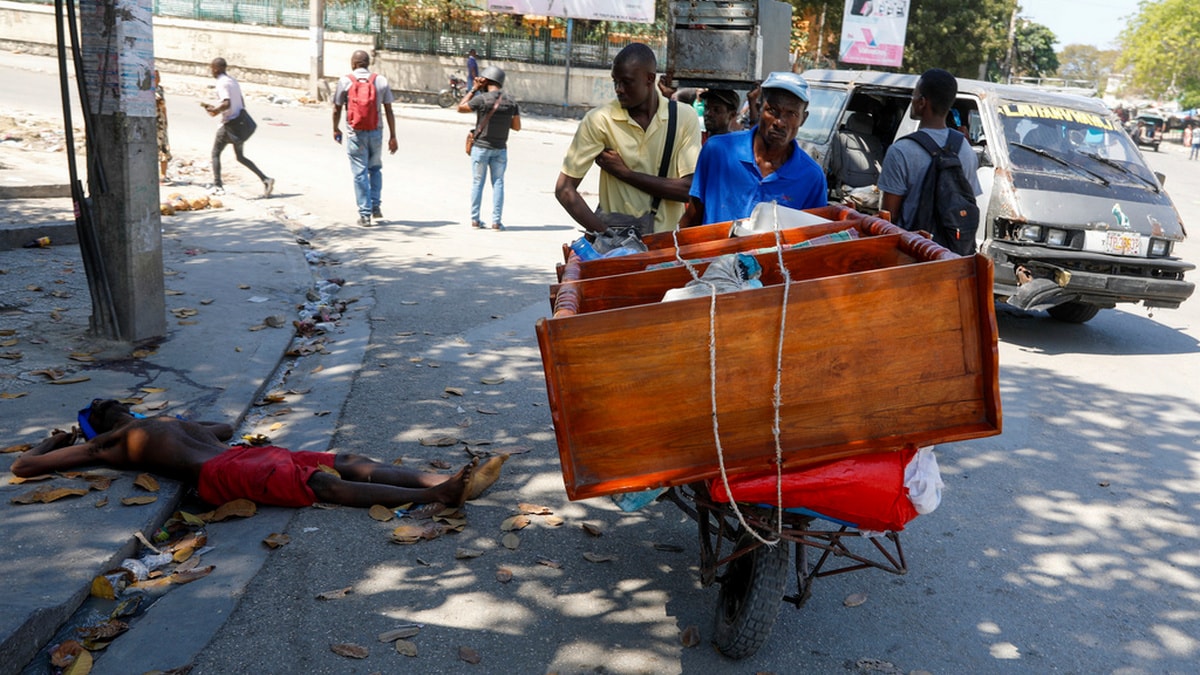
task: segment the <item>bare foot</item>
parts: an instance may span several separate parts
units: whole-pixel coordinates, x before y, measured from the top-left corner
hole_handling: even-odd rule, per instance
[[[474,471],[469,481],[466,500],[474,500],[483,494],[499,478],[502,466],[509,458],[509,454],[506,453],[490,457]]]
[[[463,467],[460,471],[439,485],[429,489],[431,496],[430,501],[436,501],[451,507],[458,507],[465,504],[468,486],[478,463],[477,457]]]

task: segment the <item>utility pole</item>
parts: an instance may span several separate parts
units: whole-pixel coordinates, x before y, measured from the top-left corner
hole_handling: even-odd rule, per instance
[[[79,42],[82,70],[76,76],[84,81],[82,106],[87,124],[89,164],[88,179],[91,222],[86,228],[95,247],[89,254],[89,284],[104,284],[113,305],[109,308],[93,306],[92,329],[111,339],[138,342],[165,336],[166,326],[157,153],[152,20],[152,0],[80,0],[79,26],[83,35]],[[109,314],[115,321],[101,321],[98,313]],[[97,269],[102,273],[98,279],[92,273]]]
[[[1006,83],[1010,83],[1012,77],[1015,54],[1016,30],[1018,15],[1018,11],[1020,7],[1019,3],[1015,3],[1013,9],[1010,20],[1010,24],[1008,34],[1008,45],[1005,63],[1002,74],[1002,82]]]
[[[310,43],[311,51],[310,56],[309,97],[319,101],[327,100],[330,96],[324,82],[324,70],[323,65],[325,0],[310,0],[309,4],[310,12]]]

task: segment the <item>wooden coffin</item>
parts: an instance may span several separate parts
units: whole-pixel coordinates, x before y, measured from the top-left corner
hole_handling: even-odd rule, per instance
[[[729,250],[746,250],[731,243],[731,232],[736,221],[731,221],[645,235],[641,238],[650,251],[638,254],[581,262],[579,275],[586,278],[616,274],[643,269],[647,266],[673,258],[675,247],[684,248],[699,244],[705,244],[704,250],[711,254],[718,254],[722,248]],[[817,226],[784,230],[782,235],[788,244],[851,228],[867,217],[848,207],[839,205],[828,206],[805,210],[804,212],[831,222]],[[774,242],[774,234],[770,232],[756,234],[758,242]],[[563,262],[568,262],[573,254],[568,244],[563,244]],[[558,279],[562,280],[566,267],[565,263],[556,267]],[[702,254],[698,250],[692,257],[697,257]],[[743,241],[742,246],[748,245]]]
[[[922,237],[871,218],[863,239],[785,252],[784,264],[793,276],[788,292],[781,364],[780,444],[786,468],[916,444],[920,446],[999,434],[1001,417],[991,263],[984,256],[958,257]],[[538,320],[537,331],[566,489],[571,500],[679,484],[720,475],[709,350],[711,298],[705,297],[661,304],[662,293],[691,279],[685,268],[670,268],[567,281],[559,286],[554,317]],[[726,470],[733,474],[771,469],[775,457],[773,392],[785,291],[775,254],[759,254],[765,288],[717,295],[714,314],[716,429]]]

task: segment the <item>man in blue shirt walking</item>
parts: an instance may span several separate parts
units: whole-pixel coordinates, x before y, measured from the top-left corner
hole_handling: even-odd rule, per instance
[[[827,204],[827,186],[823,169],[803,151],[795,140],[797,132],[808,116],[808,85],[800,75],[789,72],[774,72],[762,84],[763,106],[759,122],[753,129],[711,137],[701,151],[691,187],[689,207],[680,223],[682,227],[735,220],[750,216],[756,204],[773,201],[793,209],[816,208]]]

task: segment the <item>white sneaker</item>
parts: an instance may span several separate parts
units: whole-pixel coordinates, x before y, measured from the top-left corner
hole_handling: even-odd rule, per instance
[[[275,178],[267,178],[264,182],[264,192],[263,194],[264,198],[270,197],[273,191],[275,183]]]
[[[221,186],[214,186],[208,190],[208,194],[215,196],[221,196],[225,194],[225,189]]]

